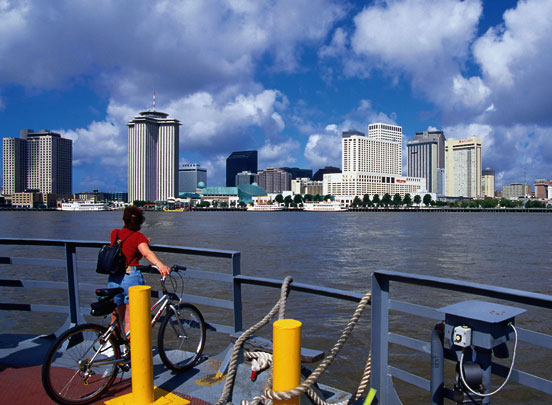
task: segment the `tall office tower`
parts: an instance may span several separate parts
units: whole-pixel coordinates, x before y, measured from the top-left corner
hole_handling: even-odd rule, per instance
[[[443,169],[445,165],[444,149],[445,139],[443,131],[425,131],[416,133],[412,140],[407,143],[407,176],[426,178],[426,190],[441,195],[445,193],[441,186],[442,182],[440,182],[439,169]]]
[[[207,185],[207,171],[205,168],[201,168],[199,164],[184,164],[178,171],[179,184],[178,191],[180,193],[195,193],[197,189],[199,182],[203,182],[206,187]]]
[[[452,138],[445,141],[445,173],[446,177],[445,190],[446,196],[455,197],[464,197],[479,198],[481,194],[482,158],[481,140],[475,136],[467,139],[459,140]]]
[[[245,171],[253,173],[257,173],[258,155],[257,150],[251,151],[240,151],[232,152],[230,156],[226,159],[226,187],[232,187],[236,186],[235,179],[236,174]]]
[[[278,168],[268,168],[264,170],[259,172],[257,176],[258,182],[259,187],[263,188],[267,193],[278,193],[291,190],[291,174],[285,171]]]
[[[369,124],[368,138],[383,142],[388,142],[389,146],[383,147],[381,157],[383,160],[380,164],[381,167],[390,167],[392,171],[382,171],[385,173],[389,173],[401,175],[402,173],[402,127],[400,126],[380,123]]]
[[[494,197],[495,193],[495,171],[487,168],[482,171],[482,197]]]
[[[178,196],[179,127],[181,123],[177,120],[169,117],[166,113],[155,111],[145,111],[127,123],[128,128],[128,193],[130,202],[138,200],[148,201],[165,200]]]
[[[29,129],[20,130],[20,138],[3,138],[3,163],[4,193],[9,194],[31,190],[47,194],[72,194],[72,140],[63,138],[57,133],[45,130],[34,132]]]
[[[397,175],[402,175],[402,127],[378,123],[369,125],[369,136],[367,137],[361,132],[354,130],[344,131],[342,135],[342,164],[343,172],[364,172],[383,173]]]

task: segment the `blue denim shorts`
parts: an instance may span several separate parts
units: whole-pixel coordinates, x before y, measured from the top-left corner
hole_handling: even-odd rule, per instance
[[[120,287],[124,289],[124,292],[119,294],[114,297],[114,301],[117,306],[120,306],[129,303],[129,295],[128,289],[133,286],[145,284],[142,274],[135,266],[132,266],[130,274],[125,274],[117,276],[109,276],[108,283],[108,288],[113,288]]]

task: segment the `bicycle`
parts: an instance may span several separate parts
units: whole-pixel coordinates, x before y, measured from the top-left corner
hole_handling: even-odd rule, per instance
[[[51,399],[62,404],[89,404],[106,392],[113,383],[119,371],[124,372],[130,370],[130,332],[124,333],[124,323],[117,310],[113,297],[122,292],[123,288],[107,288],[95,290],[99,300],[91,305],[91,316],[106,316],[114,314],[108,327],[93,323],[81,324],[67,330],[59,336],[47,353],[42,369],[42,381],[45,391]],[[170,281],[175,290],[181,285],[181,295],[184,289],[183,276],[177,272],[187,268],[173,264],[169,277],[161,278],[162,296],[151,308],[152,312],[156,311],[151,322],[151,327],[164,315],[160,325],[157,340],[159,354],[164,364],[171,370],[180,372],[193,367],[201,357],[206,340],[206,325],[202,314],[194,305],[182,302],[176,293],[169,292],[166,286],[166,280]],[[155,266],[137,266],[143,272],[152,272]],[[173,275],[178,274],[180,281]],[[122,354],[120,346],[125,348]]]

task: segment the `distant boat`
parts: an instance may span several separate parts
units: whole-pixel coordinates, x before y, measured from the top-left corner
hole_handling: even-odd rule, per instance
[[[177,208],[171,209],[167,208],[163,208],[163,211],[166,212],[183,212],[187,210],[184,208]]]
[[[257,204],[259,205],[247,206],[247,211],[272,212],[270,211],[282,211],[284,207],[278,204]]]
[[[112,209],[105,203],[96,202],[88,201],[82,202],[72,202],[62,203],[59,207],[58,205],[58,210],[65,211],[107,211]]]
[[[337,212],[346,211],[346,207],[345,207],[339,202],[332,201],[334,202],[308,202],[303,204],[304,211],[316,211],[333,212]]]

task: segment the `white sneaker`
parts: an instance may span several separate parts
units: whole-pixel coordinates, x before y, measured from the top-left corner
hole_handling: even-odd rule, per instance
[[[104,348],[104,350],[102,352],[103,355],[107,357],[113,357],[114,355],[114,351],[112,347],[110,346],[106,348]]]

